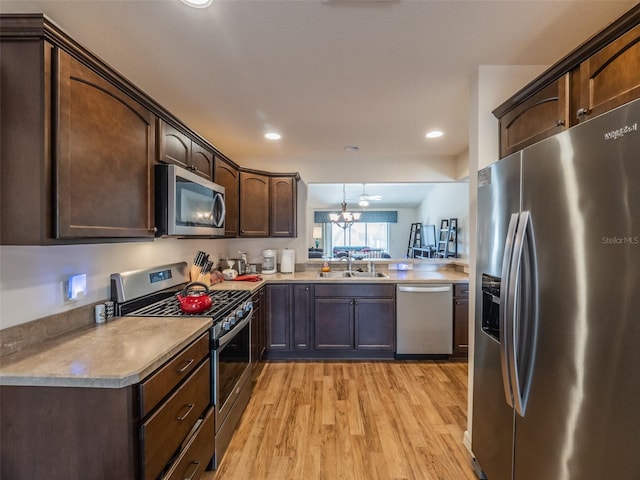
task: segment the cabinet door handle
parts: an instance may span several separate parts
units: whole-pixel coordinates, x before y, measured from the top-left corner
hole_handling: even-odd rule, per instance
[[[577,112],[577,116],[579,119],[590,113],[590,110],[587,108],[579,108]]]
[[[194,359],[189,359],[186,363],[181,369],[177,370],[177,373],[181,373],[180,374],[186,371],[190,365],[194,362]]]
[[[184,415],[182,416],[177,417],[178,422],[179,421],[181,421],[185,420],[192,410],[194,408],[195,404],[192,403],[187,405],[188,409]]]
[[[556,122],[556,126],[559,127],[563,126],[565,125],[565,121],[563,120],[557,120]]]
[[[192,463],[195,467],[193,471],[189,476],[185,476],[184,479],[185,480],[192,480],[197,472],[199,467],[200,462],[198,461],[193,461]]]

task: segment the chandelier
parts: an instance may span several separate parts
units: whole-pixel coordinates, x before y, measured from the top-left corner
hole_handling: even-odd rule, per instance
[[[357,213],[348,212],[347,209],[345,188],[345,184],[343,184],[343,201],[341,204],[341,213],[339,214],[332,213],[329,216],[332,222],[333,223],[343,229],[347,229],[351,227],[353,223],[359,220],[361,214],[356,212]]]

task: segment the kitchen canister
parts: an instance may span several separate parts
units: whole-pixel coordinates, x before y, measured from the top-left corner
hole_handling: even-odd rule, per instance
[[[281,260],[280,269],[281,273],[294,273],[295,269],[295,250],[291,249],[283,249],[281,255]]]
[[[266,274],[271,274],[276,273],[276,251],[268,249],[269,250],[263,250],[262,255],[263,253],[263,258],[262,269],[261,273]]]

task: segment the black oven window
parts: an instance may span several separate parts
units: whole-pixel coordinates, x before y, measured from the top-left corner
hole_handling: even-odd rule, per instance
[[[246,325],[228,344],[218,350],[218,377],[219,404],[223,405],[232,393],[234,388],[250,361],[250,349],[249,338],[250,326]]]

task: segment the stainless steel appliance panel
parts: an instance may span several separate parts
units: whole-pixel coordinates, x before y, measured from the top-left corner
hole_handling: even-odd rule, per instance
[[[520,171],[521,153],[519,152],[496,163],[480,172],[478,181],[477,277],[474,361],[473,411],[482,413],[474,413],[472,435],[472,450],[481,468],[490,480],[501,480],[511,478],[514,412],[505,399],[504,382],[501,364],[500,342],[482,330],[483,308],[482,275],[488,275],[499,279],[502,275],[503,258],[510,218],[520,210]]]
[[[538,322],[530,397],[524,417],[516,415],[514,479],[519,480],[576,480],[598,478],[629,480],[640,478],[640,415],[638,408],[640,385],[638,340],[640,336],[640,168],[640,102],[636,101],[526,149],[523,154],[522,209],[530,212],[538,270]],[[489,480],[509,478],[487,474]]]
[[[452,291],[452,284],[440,285],[434,285],[398,284],[396,297],[397,307],[397,345],[396,354],[401,355],[442,355],[451,354],[453,346]]]

